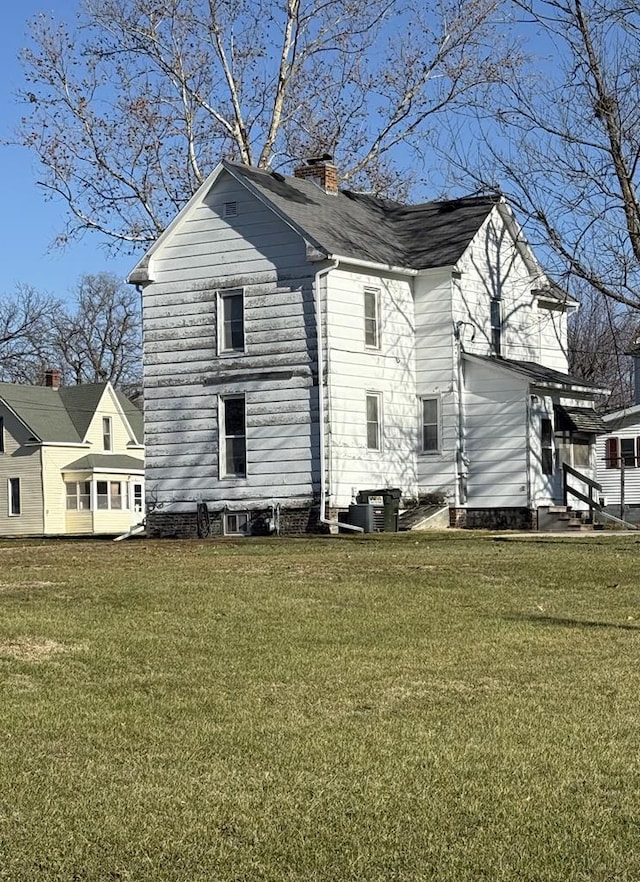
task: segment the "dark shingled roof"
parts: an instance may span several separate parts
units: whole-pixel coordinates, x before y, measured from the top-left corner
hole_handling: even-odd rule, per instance
[[[35,439],[45,442],[60,442],[81,443],[84,438],[107,384],[103,383],[55,388],[5,383],[0,383],[0,396],[33,433]],[[142,445],[143,433],[143,425],[142,414],[121,392],[114,390],[119,403],[125,413],[138,442]]]
[[[471,357],[506,369],[515,371],[526,376],[538,385],[546,385],[570,387],[579,387],[596,393],[603,390],[596,385],[579,378],[536,363],[491,356],[472,355]]]
[[[593,408],[575,407],[571,407],[564,405],[556,405],[555,408],[557,419],[557,428],[562,431],[580,431],[590,433],[604,433],[609,431],[602,418]]]
[[[235,178],[243,181],[258,195],[272,205],[280,215],[288,218],[310,242],[325,253],[415,270],[454,265],[459,260],[496,203],[492,197],[467,197],[455,200],[407,205],[345,190],[331,196],[313,182],[224,161],[223,166]]]

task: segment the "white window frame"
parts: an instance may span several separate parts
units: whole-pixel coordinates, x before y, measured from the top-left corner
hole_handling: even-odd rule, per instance
[[[111,416],[102,417],[102,430],[103,450],[110,453],[113,449],[113,425]]]
[[[363,294],[364,326],[364,336],[365,348],[379,350],[381,346],[380,313],[381,293],[379,288],[369,287],[365,287]],[[374,309],[373,316],[368,310],[368,304],[373,303]],[[373,334],[368,333],[371,326]]]
[[[8,509],[8,513],[9,517],[18,517],[22,515],[22,502],[21,479],[18,477],[10,477],[7,479]],[[14,483],[17,488],[17,510],[14,509],[14,498],[13,489]]]
[[[367,450],[374,452],[381,452],[383,448],[383,393],[374,391],[367,391],[365,394],[365,433]],[[376,421],[369,420],[369,400],[376,401]],[[370,425],[375,426],[376,438],[376,446],[370,445],[370,436],[369,431]]]
[[[247,421],[246,417],[247,409],[246,395],[242,393],[219,396],[219,473],[220,479],[234,480],[244,480],[247,476]],[[244,423],[244,433],[228,434],[226,424],[226,408],[227,402],[234,401],[243,401]],[[240,473],[232,471],[228,468],[227,441],[243,438],[244,450],[244,471]]]
[[[66,511],[91,511],[91,480],[83,480],[81,481],[65,481],[65,505]],[[84,493],[79,489],[84,485],[88,485],[89,493]],[[85,508],[81,504],[82,498],[88,498],[88,503]],[[69,499],[75,499],[75,507],[69,506]],[[73,493],[68,492],[73,486]]]
[[[442,416],[441,397],[438,395],[422,395],[419,400],[420,441],[420,450],[422,454],[429,455],[436,455],[442,452],[442,427],[441,422]],[[435,427],[436,433],[436,447],[427,447],[425,444],[425,427]],[[436,417],[435,421],[426,422],[425,417],[425,406],[427,402],[435,404],[436,410]]]
[[[95,511],[124,511],[128,509],[128,501],[126,492],[123,492],[123,480],[116,481],[109,479],[96,479],[95,484]],[[113,495],[112,494],[112,485],[119,484],[120,488],[119,496],[121,503],[120,507],[114,507],[112,504]],[[106,494],[100,494],[97,486],[101,483],[106,484],[107,488]],[[106,496],[107,507],[99,505],[99,498]]]
[[[218,355],[232,355],[246,352],[246,332],[245,309],[245,288],[230,288],[228,289],[218,289],[217,295],[218,337]],[[227,339],[227,328],[232,325],[232,320],[227,318],[225,312],[228,305],[235,298],[240,298],[242,307],[242,321],[241,325],[242,339],[242,346],[226,345]],[[232,345],[233,332],[231,328],[229,341]]]
[[[502,355],[503,341],[503,318],[502,301],[500,298],[492,297],[490,303],[491,350],[492,354],[498,357]]]
[[[129,507],[131,511],[138,513],[144,512],[145,506],[145,493],[144,482],[141,480],[133,480],[130,485],[130,503]],[[140,487],[140,501],[138,507],[136,504],[136,488]]]
[[[223,533],[227,536],[247,536],[250,532],[250,517],[248,511],[239,511],[237,512],[225,512],[223,519]]]

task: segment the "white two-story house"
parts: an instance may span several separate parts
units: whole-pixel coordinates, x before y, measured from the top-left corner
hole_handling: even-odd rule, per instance
[[[566,374],[566,315],[575,305],[545,277],[505,202],[481,196],[408,206],[338,189],[337,168],[325,158],[309,162],[290,177],[225,161],[220,164],[129,275],[143,292],[146,473],[149,532],[158,535],[195,535],[198,529],[233,534],[276,529],[289,532],[331,527],[361,489],[398,488],[405,502],[436,494],[449,505],[452,525],[533,527],[538,508],[561,500],[563,462],[591,476],[598,419],[593,410],[594,388]]]

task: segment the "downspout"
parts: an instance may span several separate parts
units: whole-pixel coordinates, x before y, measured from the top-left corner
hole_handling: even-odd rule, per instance
[[[457,418],[457,439],[456,462],[457,475],[456,488],[456,505],[465,505],[467,500],[467,484],[469,460],[466,450],[464,409],[464,379],[462,357],[464,350],[462,340],[462,328],[470,323],[460,320],[455,323],[454,331],[456,355],[458,411]],[[472,325],[472,342],[475,335],[475,330]]]
[[[317,271],[314,280],[314,294],[316,317],[317,351],[317,382],[318,386],[319,452],[320,482],[320,503],[319,522],[326,525],[333,526],[360,533],[364,533],[363,528],[329,519],[325,516],[326,506],[325,443],[324,371],[323,341],[321,291],[321,278],[327,276],[330,271],[337,268],[340,260],[335,259],[332,264]]]

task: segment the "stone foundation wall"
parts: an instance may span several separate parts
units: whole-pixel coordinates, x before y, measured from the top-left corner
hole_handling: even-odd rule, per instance
[[[528,508],[460,508],[450,507],[450,527],[469,529],[507,530],[536,530],[536,513]]]
[[[199,516],[195,507],[193,511],[183,512],[168,512],[157,510],[148,513],[146,520],[146,533],[151,538],[215,538],[223,535],[223,512],[208,512],[208,517],[202,511]],[[329,533],[329,526],[319,522],[319,505],[310,505],[306,507],[281,508],[279,514],[279,531],[281,535],[303,535],[313,533]],[[250,535],[271,535],[268,523],[273,513],[271,507],[263,510],[250,510]],[[328,512],[329,517],[335,517],[336,512]]]

